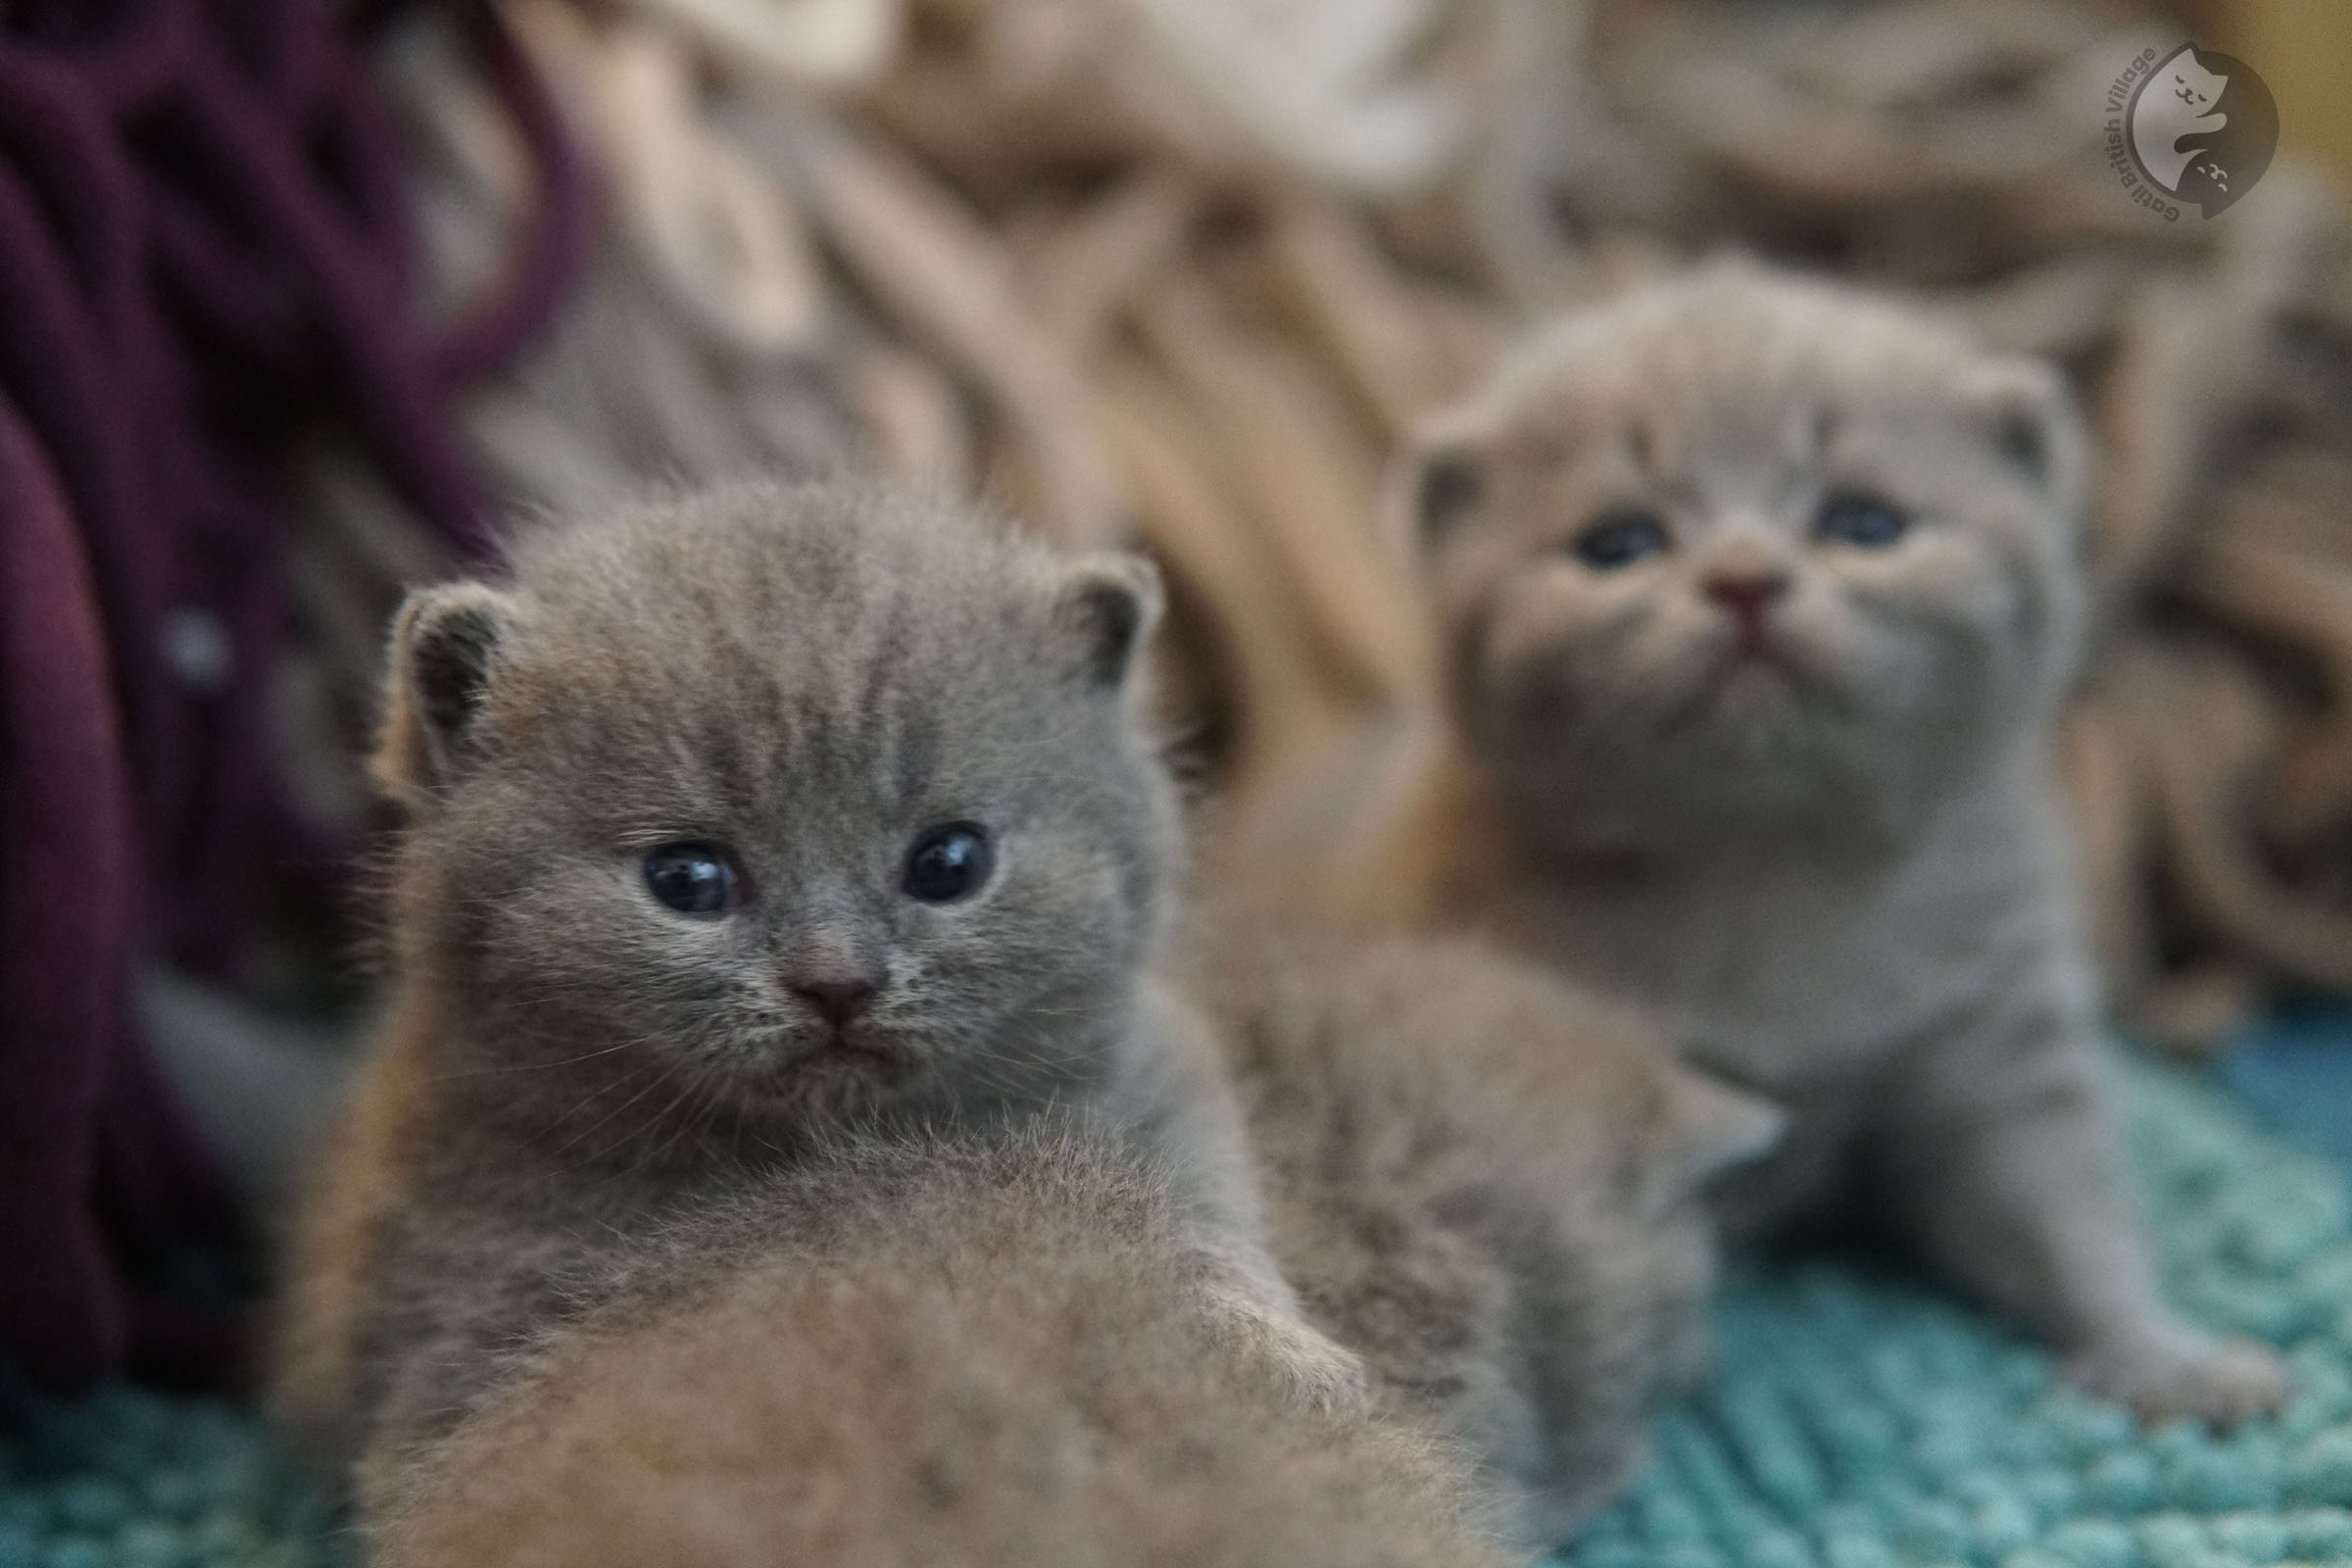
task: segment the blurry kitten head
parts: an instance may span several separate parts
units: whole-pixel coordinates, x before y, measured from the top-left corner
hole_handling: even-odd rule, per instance
[[[1137,666],[1160,601],[1150,565],[1127,556],[1067,557],[942,506],[883,492],[749,485],[643,505],[603,523],[543,530],[517,543],[511,585],[463,583],[416,592],[397,618],[378,777],[408,817],[395,858],[396,963],[446,1011],[458,1054],[446,1074],[564,1135],[582,1158],[694,1145],[702,1134],[774,1144],[824,1120],[900,1108],[933,1114],[1049,1095],[1094,1068],[1154,939],[1176,845],[1172,796],[1138,715]]]
[[[1553,323],[1467,402],[1433,418],[1419,434],[1395,507],[1433,589],[1456,718],[1482,768],[1520,817],[1583,848],[1640,849],[1777,827],[1897,834],[2047,713],[2073,668],[2083,618],[2076,538],[2084,486],[2084,438],[2060,377],[2040,362],[1985,354],[1938,323],[1835,288],[1722,265]]]

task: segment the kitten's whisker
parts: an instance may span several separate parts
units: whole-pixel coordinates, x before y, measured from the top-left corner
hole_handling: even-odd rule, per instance
[[[551,1154],[560,1154],[590,1134],[609,1123],[613,1117],[639,1102],[661,1085],[662,1077],[657,1069],[651,1080],[641,1089],[587,1127],[580,1130],[551,1151]],[[661,1063],[650,1063],[648,1068],[659,1069]]]
[[[609,1157],[664,1122],[677,1117],[677,1113],[699,1091],[694,1077],[689,1077],[681,1086],[677,1095],[661,1110],[645,1117],[634,1132],[612,1141],[600,1157]],[[678,1124],[660,1145],[641,1155],[635,1162],[641,1170],[659,1168],[662,1156],[673,1146],[688,1123],[687,1118],[677,1118]]]
[[[554,1070],[647,1045],[657,1036],[631,1037],[590,1052],[553,1061],[517,1063],[459,1070],[439,1075],[431,1081],[440,1082],[494,1075]]]

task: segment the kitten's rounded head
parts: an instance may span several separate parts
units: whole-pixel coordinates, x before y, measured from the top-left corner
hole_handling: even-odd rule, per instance
[[[1750,832],[1765,822],[1898,832],[1944,792],[1979,773],[2047,713],[2072,671],[2082,619],[2078,541],[2086,443],[2061,378],[2040,362],[1988,355],[1939,323],[1844,291],[1725,265],[1553,323],[1469,401],[1427,421],[1393,486],[1394,523],[1427,569],[1459,727],[1505,798],[1587,846],[1659,849],[1709,831]]]
[[[642,507],[601,523],[540,530],[519,542],[511,584],[459,583],[413,594],[395,626],[378,777],[409,818],[398,852],[394,915],[396,959],[446,1007],[463,1048],[453,1071],[482,1075],[526,1115],[571,1124],[584,1155],[709,1130],[773,1141],[818,1122],[901,1107],[951,1115],[978,1098],[1051,1095],[1090,1071],[1154,939],[1176,846],[1173,797],[1139,714],[1139,664],[1160,599],[1150,564],[1128,556],[1068,557],[950,508],[881,491],[743,486]]]

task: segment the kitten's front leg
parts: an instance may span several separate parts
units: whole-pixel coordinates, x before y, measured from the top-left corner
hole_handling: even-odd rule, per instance
[[[1321,1408],[1347,1407],[1362,1400],[1369,1383],[1362,1360],[1308,1323],[1268,1244],[1255,1167],[1241,1111],[1208,1023],[1189,1004],[1155,984],[1149,984],[1138,1004],[1132,1038],[1103,1108],[1122,1132],[1168,1173],[1180,1210],[1206,1264],[1202,1293],[1210,1310],[1249,1353],[1267,1359],[1306,1405]]]
[[[2248,1341],[2219,1338],[2187,1323],[2163,1304],[2135,1215],[2121,1190],[2099,1050],[2086,1029],[2052,1020],[1938,1051],[1902,1084],[1886,1147],[1901,1200],[1933,1262],[2067,1351],[2066,1377],[2086,1392],[2127,1404],[2150,1423],[2185,1415],[2222,1429],[2279,1405],[2285,1395],[2284,1369],[2273,1350]]]

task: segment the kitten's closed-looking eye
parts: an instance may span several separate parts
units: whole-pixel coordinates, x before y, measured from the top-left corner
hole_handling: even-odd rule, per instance
[[[676,912],[697,918],[717,918],[741,904],[742,881],[731,858],[722,847],[693,842],[663,845],[647,854],[643,871],[648,888],[659,902]]]
[[[1667,551],[1671,542],[1663,521],[1654,514],[1635,509],[1623,509],[1604,513],[1587,525],[1577,536],[1570,547],[1579,560],[1595,570],[1612,570]]]
[[[1827,499],[1817,514],[1814,529],[1816,537],[1867,549],[1884,549],[1896,543],[1908,532],[1912,519],[1904,510],[1881,498],[1861,493],[1841,493]]]
[[[951,903],[972,895],[986,882],[993,867],[993,849],[985,830],[976,823],[958,821],[930,829],[918,838],[907,858],[903,887],[909,895],[928,903]]]

